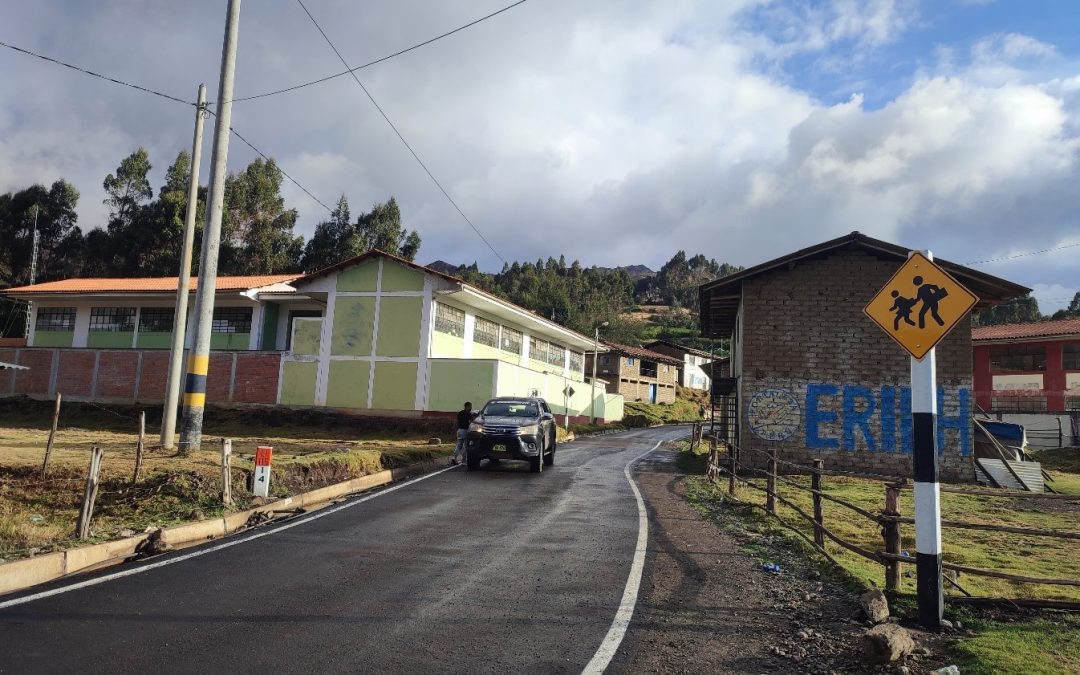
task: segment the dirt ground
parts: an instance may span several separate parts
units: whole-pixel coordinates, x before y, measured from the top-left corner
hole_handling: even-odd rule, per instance
[[[870,624],[863,619],[854,593],[843,581],[819,570],[798,555],[750,533],[731,532],[704,518],[686,498],[687,477],[676,470],[674,450],[659,450],[638,467],[637,478],[650,514],[649,554],[639,602],[630,629],[610,672],[637,673],[741,673],[804,672],[808,673],[929,672],[948,664],[939,653],[941,637],[917,633],[916,641],[922,651],[897,667],[869,667],[860,658],[860,638]],[[763,570],[763,560],[781,565],[779,573]]]

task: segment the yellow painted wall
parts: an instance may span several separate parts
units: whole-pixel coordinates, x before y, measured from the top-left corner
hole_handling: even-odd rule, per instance
[[[283,368],[281,395],[281,405],[299,405],[310,406],[315,404],[315,387],[317,368],[317,362],[307,362],[285,361]]]
[[[372,292],[377,291],[378,259],[367,261],[339,272],[337,280],[337,291],[342,292]]]
[[[422,291],[424,286],[424,274],[418,270],[410,268],[385,258],[383,264],[381,292],[394,291]]]
[[[415,410],[415,393],[417,366],[417,362],[377,362],[375,366],[375,378],[372,394],[372,408],[387,410]]]
[[[302,318],[297,317],[293,323],[293,336],[291,346],[292,354],[317,356],[319,352],[322,326],[322,319]]]
[[[377,355],[392,357],[417,357],[420,343],[421,315],[424,301],[422,297],[392,297],[382,296],[380,300],[379,317],[379,338],[377,342]],[[384,284],[386,279],[384,270]]]
[[[482,344],[474,342],[472,346],[472,358],[477,359],[486,359],[499,360],[507,353],[498,349]]]
[[[497,365],[495,361],[485,360],[458,360],[431,360],[430,365],[430,377],[427,410],[453,412],[459,411],[465,401],[472,401],[474,409],[478,409],[494,396],[492,386]]]
[[[431,355],[434,358],[461,358],[464,354],[464,340],[444,333],[434,331],[433,335]]]
[[[331,407],[350,408],[368,408],[368,386],[370,371],[370,361],[353,361],[331,361],[329,367],[329,375],[326,399],[326,405]]]
[[[373,336],[375,297],[366,297],[336,296],[335,304],[332,335],[331,354],[336,355],[370,356]]]

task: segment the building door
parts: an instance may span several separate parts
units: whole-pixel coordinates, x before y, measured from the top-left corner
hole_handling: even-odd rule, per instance
[[[649,401],[654,404],[657,403],[657,384],[649,384]]]
[[[291,339],[294,320],[297,318],[318,318],[322,316],[321,310],[290,310],[288,314],[287,326],[285,336],[285,351],[291,350]]]

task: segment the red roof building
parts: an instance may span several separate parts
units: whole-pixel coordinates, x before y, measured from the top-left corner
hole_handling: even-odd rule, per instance
[[[975,327],[972,332],[974,365],[973,372],[976,401],[984,410],[998,412],[1040,412],[1059,413],[1080,409],[1080,317],[1059,320]]]

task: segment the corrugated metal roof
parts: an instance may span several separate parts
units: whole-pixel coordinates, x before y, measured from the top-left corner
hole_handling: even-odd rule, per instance
[[[1042,337],[1053,337],[1080,336],[1080,317],[1036,322],[982,326],[973,327],[972,338],[975,342],[981,341],[1019,339]]]
[[[113,293],[176,292],[178,284],[178,277],[157,277],[155,278],[75,278],[5,289],[4,294],[38,294]],[[223,276],[217,278],[216,288],[220,291],[243,291],[279,283],[288,282],[300,278],[302,274],[281,274],[277,275]],[[191,290],[197,288],[197,278],[191,277]]]

